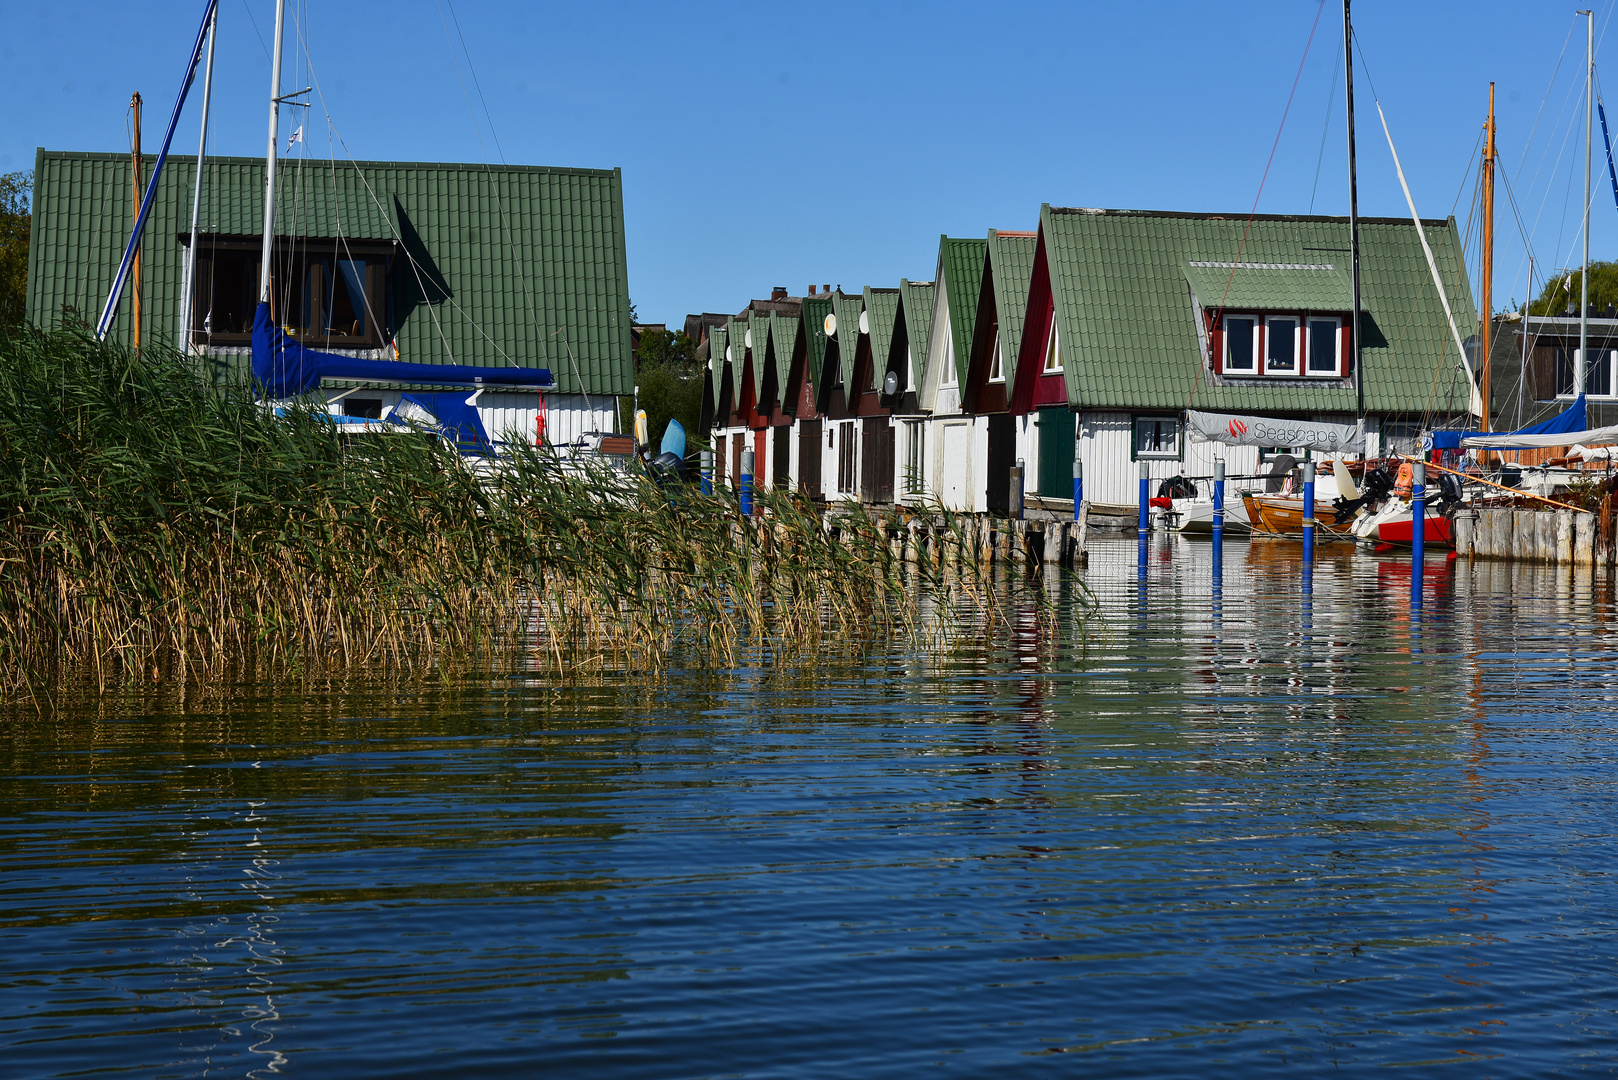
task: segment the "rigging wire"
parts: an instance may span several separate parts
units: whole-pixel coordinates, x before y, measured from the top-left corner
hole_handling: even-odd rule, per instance
[[[1332,73],[1320,147],[1317,157],[1317,167],[1311,193],[1311,199],[1308,212],[1312,215],[1323,164],[1324,149],[1331,129],[1331,122],[1338,76],[1341,69],[1342,54],[1339,50],[1335,55],[1334,66]]]

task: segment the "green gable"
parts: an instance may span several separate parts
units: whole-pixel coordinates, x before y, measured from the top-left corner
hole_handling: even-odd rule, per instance
[[[1007,235],[990,230],[987,245],[987,253],[992,279],[1001,343],[1008,398],[1013,391],[1022,335],[1038,238],[1033,235]]]
[[[708,331],[709,365],[709,373],[716,413],[714,421],[716,425],[723,425],[727,417],[719,415],[718,411],[722,404],[724,373],[727,361],[725,356],[728,340],[727,330],[723,327],[713,327]]]
[[[765,365],[770,362],[769,355],[771,317],[768,312],[754,310],[749,313],[748,325],[751,335],[753,360],[752,369],[752,386],[756,401],[761,400],[765,381]]]
[[[729,350],[731,373],[735,404],[739,406],[744,394],[744,389],[751,389],[753,384],[746,379],[748,364],[747,332],[749,324],[745,317],[738,316],[731,319],[728,324],[727,342]]]
[[[863,296],[859,294],[845,294],[839,291],[833,295],[833,309],[836,316],[836,342],[839,360],[839,370],[846,393],[851,396],[858,391],[852,385],[853,370],[859,337],[859,321],[863,306]]]
[[[430,266],[431,298],[402,312],[392,327],[400,358],[409,362],[550,367],[563,393],[630,394],[633,378],[622,190],[619,171],[476,165],[375,162],[307,163],[289,159],[278,173],[277,235],[392,242]],[[36,162],[27,314],[35,325],[54,325],[68,309],[93,322],[103,307],[132,225],[129,156],[38,151]],[[146,340],[178,340],[184,233],[188,232],[196,158],[173,155],[161,176],[143,241],[143,329]],[[219,235],[257,236],[262,230],[265,172],[263,159],[209,157],[204,177],[201,229]],[[127,288],[109,337],[131,341],[131,302]]]
[[[957,385],[966,385],[977,309],[986,257],[987,241],[982,239],[957,239],[941,236],[940,263],[947,293],[946,299],[953,341]]]
[[[1077,408],[1201,409],[1264,412],[1357,412],[1358,392],[1349,382],[1221,380],[1207,371],[1198,325],[1198,307],[1218,308],[1219,296],[1194,294],[1193,274],[1211,293],[1220,268],[1194,264],[1241,262],[1256,268],[1241,277],[1244,303],[1260,310],[1313,297],[1335,311],[1346,310],[1333,282],[1348,260],[1349,234],[1347,218],[1286,216],[1208,215],[1183,213],[1046,208],[1041,211],[1041,239],[1046,247],[1070,406]],[[1466,380],[1413,223],[1403,219],[1361,219],[1362,341],[1364,404],[1367,412],[1461,414],[1469,407]],[[1477,322],[1454,218],[1423,223],[1459,328],[1467,335]],[[1268,277],[1264,267],[1332,266],[1332,271],[1286,269]]]
[[[803,332],[806,336],[806,349],[808,376],[811,387],[818,393],[827,347],[827,338],[824,328],[825,316],[832,313],[831,296],[821,295],[804,299],[802,310]]]
[[[899,309],[899,289],[864,289],[864,306],[867,314],[870,342],[876,381],[880,388],[882,374],[886,371],[890,361]]]
[[[934,296],[933,282],[912,282],[901,278],[900,287],[900,312],[899,317],[903,319],[912,355],[924,363],[929,340]]]
[[[801,322],[798,314],[785,315],[778,313],[771,313],[771,343],[775,366],[776,381],[783,399],[782,405],[790,408],[792,403],[785,400],[789,393],[788,384],[790,376],[790,369],[795,352]]]

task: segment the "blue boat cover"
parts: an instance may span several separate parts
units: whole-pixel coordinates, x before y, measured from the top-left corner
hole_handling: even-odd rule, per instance
[[[409,363],[397,361],[365,359],[313,350],[290,338],[270,318],[267,303],[257,304],[252,333],[252,376],[255,384],[264,398],[279,399],[298,397],[318,389],[323,379],[462,385],[480,384],[497,387],[549,388],[555,384],[549,368],[485,367]]]
[[[1581,394],[1564,412],[1546,421],[1511,432],[1491,433],[1499,436],[1520,435],[1544,435],[1583,431],[1587,429],[1585,396]],[[1478,435],[1478,431],[1446,431],[1432,432],[1433,449],[1456,450],[1460,448],[1460,439]]]
[[[426,393],[415,392],[402,395],[402,401],[411,403],[431,413],[438,421],[438,432],[455,444],[462,454],[494,454],[493,445],[483,425],[477,407],[467,404],[468,395],[464,391]],[[404,421],[392,420],[397,424]]]
[[[686,444],[686,432],[678,420],[671,419],[667,425],[660,449],[660,453],[672,453],[678,458],[684,460]]]

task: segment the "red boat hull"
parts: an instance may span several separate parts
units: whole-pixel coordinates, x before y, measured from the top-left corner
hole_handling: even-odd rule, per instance
[[[1406,517],[1382,523],[1378,527],[1378,539],[1385,543],[1409,545],[1413,544],[1413,532],[1412,517]],[[1425,520],[1424,544],[1449,547],[1453,545],[1450,519],[1441,515],[1428,515]]]

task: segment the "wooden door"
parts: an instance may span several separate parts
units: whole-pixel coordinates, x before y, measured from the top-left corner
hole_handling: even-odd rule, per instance
[[[799,436],[799,493],[811,499],[823,499],[822,482],[822,422],[818,419],[798,420]]]
[[[1013,418],[1007,413],[995,413],[987,415],[986,508],[990,513],[1005,513],[1009,511],[1010,501],[1010,470],[1015,462],[1015,431]]]
[[[778,425],[773,428],[772,465],[771,473],[773,486],[784,490],[790,488],[790,448],[791,428],[785,425]]]
[[[1042,496],[1056,498],[1071,498],[1073,490],[1072,481],[1072,465],[1075,443],[1075,414],[1064,405],[1038,409],[1038,476],[1037,493]]]

